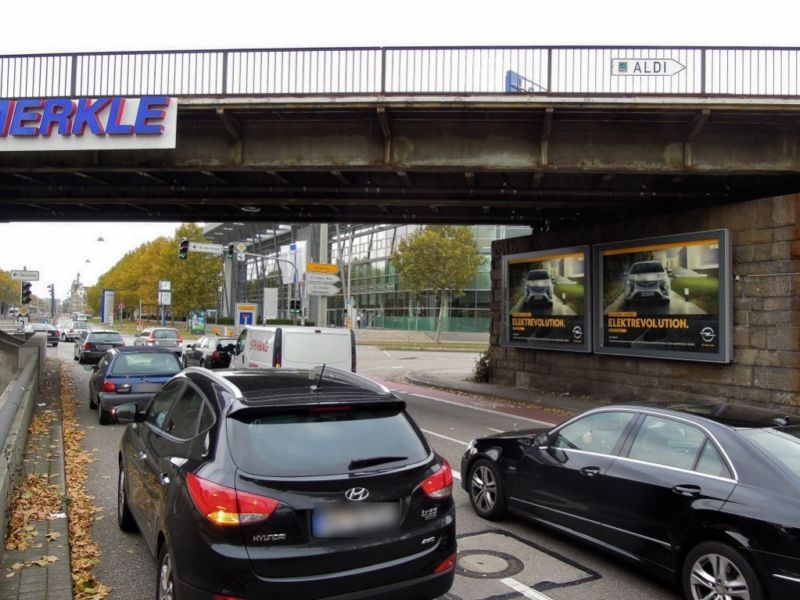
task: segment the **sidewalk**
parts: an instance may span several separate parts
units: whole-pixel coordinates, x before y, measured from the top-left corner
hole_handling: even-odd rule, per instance
[[[576,396],[569,393],[558,394],[520,388],[506,387],[488,383],[476,383],[468,380],[472,375],[472,369],[452,369],[454,370],[416,371],[405,374],[405,380],[415,385],[430,387],[471,395],[501,400],[519,407],[524,407],[534,411],[551,411],[563,418],[611,403],[607,399],[588,396]]]
[[[0,563],[0,600],[68,600],[72,598],[72,588],[68,530],[68,524],[63,503],[66,495],[61,416],[60,363],[56,360],[48,359],[39,397],[33,410],[23,462],[23,471],[15,487],[15,495],[20,492],[18,501],[9,504],[10,518],[9,533]]]

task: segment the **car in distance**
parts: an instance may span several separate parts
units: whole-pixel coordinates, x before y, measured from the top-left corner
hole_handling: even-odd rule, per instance
[[[60,335],[58,330],[54,325],[43,323],[32,323],[25,326],[24,331],[31,333],[42,332],[46,333],[47,339],[47,344],[54,347],[57,347],[60,340]]]
[[[134,337],[134,346],[143,346],[167,348],[178,355],[180,357],[183,350],[182,348],[183,340],[178,332],[175,328],[156,327],[144,329]]]
[[[110,348],[125,347],[124,340],[119,332],[112,330],[93,330],[85,332],[74,345],[74,359],[81,364],[96,364]]]
[[[117,421],[135,421],[126,428],[120,442],[118,488],[118,525],[125,531],[139,530],[158,562],[157,598],[326,598],[369,599],[434,598],[446,593],[453,583],[456,549],[452,470],[445,460],[433,451],[405,409],[405,403],[387,389],[350,372],[337,369],[261,369],[214,371],[190,367],[170,381],[142,414],[132,404],[114,409]]]
[[[67,323],[66,323],[60,331],[61,335],[61,341],[67,342],[68,341],[76,341],[84,331],[92,330],[90,324],[86,321],[72,321]]]
[[[524,303],[535,302],[540,301],[552,306],[553,303],[553,292],[554,288],[552,280],[548,271],[544,269],[534,269],[529,271],[526,275],[524,283]]]
[[[626,275],[624,298],[626,302],[641,299],[655,299],[666,303],[670,302],[671,285],[670,280],[670,271],[659,261],[639,261],[632,264]]]
[[[800,426],[780,413],[712,403],[695,405],[651,406],[610,406],[586,412],[554,428],[502,433],[472,441],[461,461],[464,488],[477,515],[491,520],[499,518],[507,511],[593,543],[681,585],[686,599],[717,598],[781,599],[800,597]]]
[[[100,424],[110,423],[109,415],[112,408],[117,405],[133,403],[143,409],[156,392],[160,391],[166,382],[182,369],[180,362],[172,351],[155,347],[118,347],[108,350],[94,368],[89,383],[89,408],[98,410]]]
[[[191,366],[196,366],[212,368],[227,368],[230,362],[230,352],[226,352],[225,349],[230,346],[235,346],[237,341],[237,337],[222,337],[214,335],[208,335],[202,337],[196,342],[183,346],[182,361],[184,367]],[[223,351],[227,356],[227,360],[221,354]],[[213,357],[216,352],[217,356]]]

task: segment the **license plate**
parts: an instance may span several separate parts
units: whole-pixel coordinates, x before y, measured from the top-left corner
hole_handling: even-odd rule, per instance
[[[648,292],[643,292],[641,293],[642,297],[652,297],[654,294],[654,292],[646,291]]]
[[[315,508],[312,517],[312,534],[316,537],[324,538],[335,537],[350,537],[366,535],[398,526],[400,518],[400,502],[370,502],[361,504],[340,504]]]

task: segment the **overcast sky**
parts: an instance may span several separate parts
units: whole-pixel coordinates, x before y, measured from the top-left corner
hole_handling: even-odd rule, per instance
[[[794,1],[676,0],[657,2],[642,0],[561,1],[527,0],[409,0],[389,2],[355,0],[278,2],[274,1],[140,0],[134,3],[84,0],[76,4],[43,0],[32,4],[6,1],[2,5],[3,32],[0,36],[0,54],[115,50],[296,47],[374,45],[485,45],[508,44],[533,45],[758,45],[791,46],[800,44],[797,29],[800,4]],[[46,284],[55,282],[57,295],[63,298],[77,272],[88,285],[126,253],[147,240],[172,233],[177,224],[60,224],[0,223],[0,268],[7,270],[26,267],[41,271],[41,279],[32,289],[38,296],[46,296]]]

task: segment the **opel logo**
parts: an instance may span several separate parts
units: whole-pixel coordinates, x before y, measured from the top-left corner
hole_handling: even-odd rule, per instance
[[[356,487],[346,490],[345,495],[346,499],[352,501],[357,502],[366,500],[369,496],[370,492],[366,489],[362,487]]]
[[[703,341],[707,343],[713,342],[716,337],[716,333],[712,327],[705,327],[700,331],[700,335]]]

